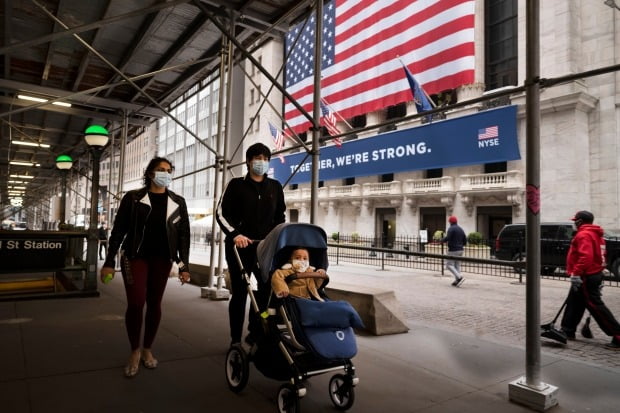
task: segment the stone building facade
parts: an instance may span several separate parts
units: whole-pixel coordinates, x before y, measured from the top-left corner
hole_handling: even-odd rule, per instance
[[[430,235],[437,229],[445,229],[448,215],[456,215],[466,232],[478,231],[486,238],[493,239],[505,223],[526,222],[526,149],[525,93],[513,93],[509,97],[445,112],[448,119],[476,112],[497,105],[518,105],[517,131],[521,159],[507,162],[503,165],[475,165],[445,168],[436,176],[429,175],[429,171],[414,171],[386,176],[355,177],[354,183],[337,180],[321,182],[316,223],[328,232],[355,233],[373,237],[416,236],[425,228]],[[567,82],[553,87],[542,89],[540,99],[540,125],[541,221],[567,221],[577,209],[590,209],[604,228],[619,228],[620,162],[619,103],[620,76],[617,71]],[[550,1],[541,3],[540,73],[542,78],[552,78],[584,72],[618,64],[620,60],[620,11],[609,8],[601,2],[579,2]],[[485,70],[489,67],[485,55],[486,1],[476,1],[476,83],[459,88],[456,92],[459,102],[478,97],[491,90],[486,84]],[[310,221],[310,184],[301,184],[295,188],[287,187],[285,193],[290,220]],[[515,1],[517,33],[517,83],[500,85],[505,87],[522,85],[526,77],[525,1]],[[367,115],[367,124],[379,123],[387,119],[385,111]],[[417,121],[397,124],[398,130],[422,125]],[[359,138],[380,139],[375,131],[359,134]],[[415,113],[415,106],[411,103],[406,105],[407,114]]]

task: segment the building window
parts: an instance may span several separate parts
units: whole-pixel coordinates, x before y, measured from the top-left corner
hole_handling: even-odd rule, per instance
[[[517,68],[518,62],[517,23],[517,0],[486,0],[485,5],[485,84],[486,90],[492,90],[500,87],[518,84],[518,77]]]
[[[344,185],[351,185],[355,184],[355,177],[344,178]]]
[[[294,183],[296,184],[290,184],[289,187],[290,190],[297,190],[298,188],[298,184]]]
[[[502,162],[488,163],[484,165],[484,173],[497,173],[506,172],[507,170],[507,163],[508,162],[504,161]]]
[[[323,182],[322,180],[318,182],[318,186],[319,188],[324,187],[324,180]]]
[[[393,105],[388,107],[387,109],[386,120],[394,119],[397,118],[401,118],[405,116],[406,116],[406,103],[398,103],[400,104]]]
[[[351,122],[351,124],[353,128],[362,128],[366,126],[367,124],[367,119],[366,114],[362,114],[354,117]]]
[[[425,178],[428,179],[437,178],[441,178],[443,175],[443,169],[441,168],[438,168],[434,169],[429,169],[425,171]]]
[[[389,174],[384,174],[380,176],[380,182],[384,182],[382,183],[388,182],[392,182],[394,179],[394,174],[392,173],[387,173]]]

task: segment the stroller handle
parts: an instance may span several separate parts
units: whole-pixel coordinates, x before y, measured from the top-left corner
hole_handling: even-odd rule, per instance
[[[326,274],[328,273],[321,274],[323,273],[313,272],[305,272],[303,273],[296,273],[296,274],[289,277],[289,278],[293,279],[314,278],[327,279],[330,277]]]

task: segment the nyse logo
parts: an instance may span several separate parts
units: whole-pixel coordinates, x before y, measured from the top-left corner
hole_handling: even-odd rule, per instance
[[[499,140],[499,133],[498,126],[496,125],[477,130],[478,132],[478,148],[484,148],[498,146],[500,145]]]

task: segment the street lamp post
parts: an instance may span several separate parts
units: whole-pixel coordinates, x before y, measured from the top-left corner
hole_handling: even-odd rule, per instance
[[[84,289],[87,290],[96,289],[97,283],[97,256],[98,238],[97,234],[98,218],[98,203],[99,181],[99,164],[103,149],[108,141],[108,131],[103,126],[93,125],[87,128],[85,132],[85,139],[90,149],[92,161],[92,171],[91,204],[88,234],[87,253],[87,261],[88,269]]]
[[[66,203],[67,181],[67,172],[71,169],[73,162],[72,158],[67,155],[61,155],[56,158],[56,164],[57,168],[61,171],[61,175],[62,183],[61,182],[62,190],[61,207],[60,216],[60,220],[59,229],[63,229],[61,226],[65,224],[66,216]]]

